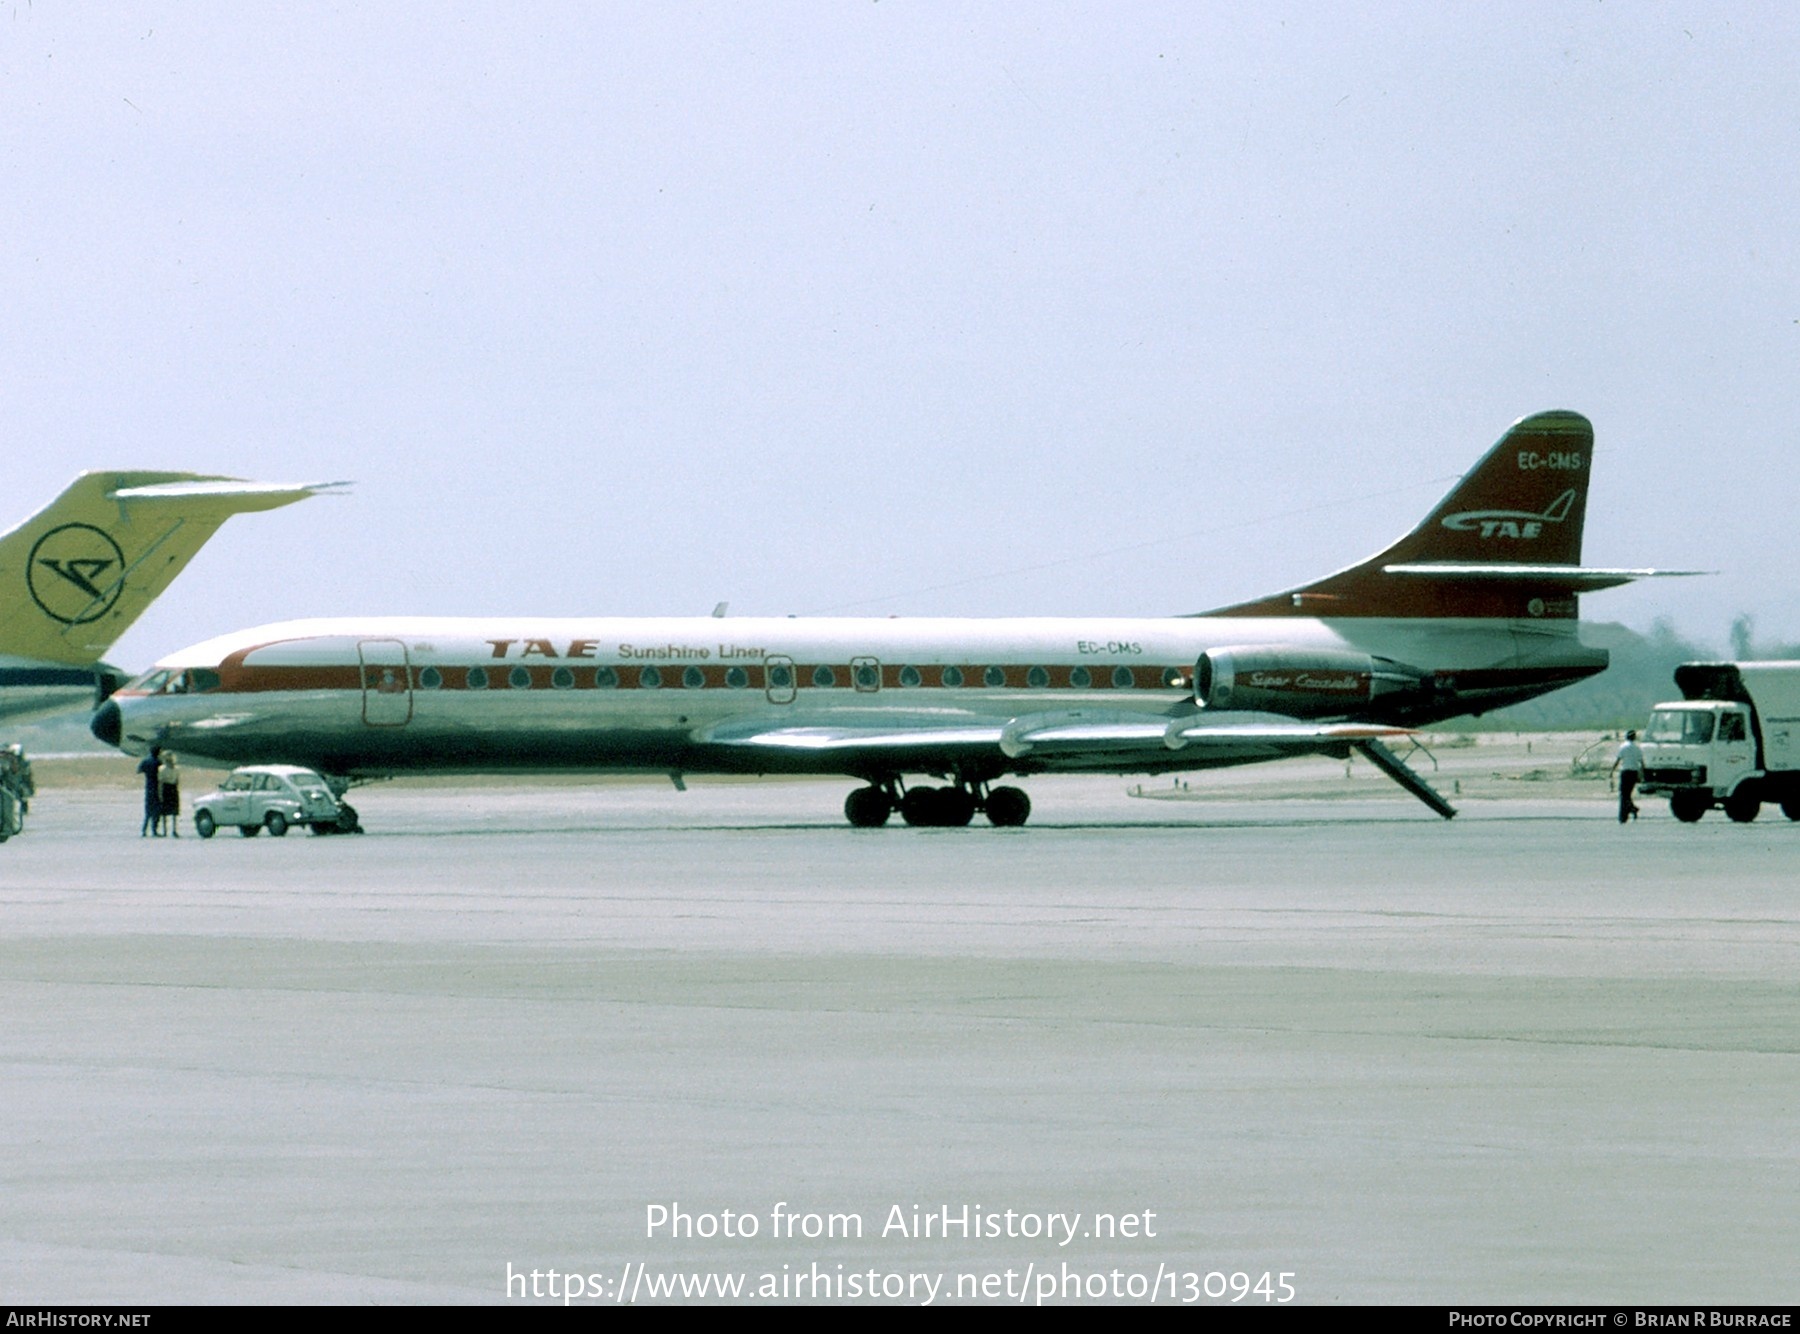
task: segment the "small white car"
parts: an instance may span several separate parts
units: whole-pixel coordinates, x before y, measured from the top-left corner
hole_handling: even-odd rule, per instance
[[[361,832],[354,809],[335,796],[330,784],[313,770],[284,764],[242,767],[232,772],[217,790],[203,795],[193,801],[193,820],[196,833],[202,838],[211,838],[220,826],[235,825],[243,836],[252,837],[266,828],[272,837],[283,837],[294,824],[306,825],[316,834]]]

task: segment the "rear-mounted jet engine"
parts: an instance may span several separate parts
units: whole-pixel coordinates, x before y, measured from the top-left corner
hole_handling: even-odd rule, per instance
[[[1425,698],[1432,691],[1429,672],[1386,658],[1342,650],[1281,646],[1244,646],[1211,650],[1199,656],[1194,677],[1195,701],[1205,708],[1264,711],[1309,719],[1364,714],[1372,703],[1401,705]]]

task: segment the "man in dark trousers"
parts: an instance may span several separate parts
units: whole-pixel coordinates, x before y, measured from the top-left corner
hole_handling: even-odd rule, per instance
[[[1612,768],[1619,773],[1619,822],[1623,824],[1637,817],[1639,810],[1633,799],[1633,793],[1644,773],[1644,757],[1637,743],[1636,730],[1629,730]]]
[[[163,818],[160,779],[161,756],[160,749],[153,747],[147,757],[136,768],[145,780],[144,817],[140,832],[140,837],[152,834],[162,836],[163,831],[162,824]]]

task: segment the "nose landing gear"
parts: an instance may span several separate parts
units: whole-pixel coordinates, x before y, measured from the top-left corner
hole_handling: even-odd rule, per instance
[[[1008,786],[988,788],[982,783],[964,782],[942,787],[921,786],[902,789],[897,779],[853,790],[844,801],[845,816],[854,827],[865,828],[883,827],[896,809],[906,824],[915,827],[966,827],[978,811],[984,812],[991,824],[997,827],[1017,827],[1025,824],[1032,808],[1028,795],[1019,788]]]

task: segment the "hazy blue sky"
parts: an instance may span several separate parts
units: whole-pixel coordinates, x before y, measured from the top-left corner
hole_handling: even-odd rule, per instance
[[[259,620],[337,613],[703,614],[723,598],[739,613],[1153,614],[1197,610],[1289,585],[1366,555],[1409,526],[1515,417],[1549,407],[1586,412],[1598,431],[1586,559],[1724,572],[1590,598],[1586,615],[1644,627],[1659,614],[1721,644],[1732,616],[1748,609],[1768,634],[1800,637],[1794,449],[1800,414],[1800,9],[1710,4],[1130,5],[835,3],[405,5],[80,4],[8,0],[0,20],[0,430],[8,527],[87,467],[170,467],[278,480],[355,479],[353,495],[234,521],[111,656],[125,667]]]

